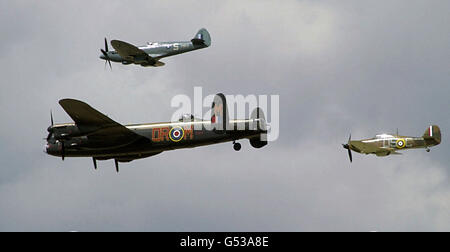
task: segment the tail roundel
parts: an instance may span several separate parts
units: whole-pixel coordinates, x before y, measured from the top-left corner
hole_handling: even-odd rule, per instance
[[[428,127],[423,136],[424,139],[426,140],[430,140],[434,141],[436,145],[441,143],[441,133],[440,128],[436,125],[432,125]]]

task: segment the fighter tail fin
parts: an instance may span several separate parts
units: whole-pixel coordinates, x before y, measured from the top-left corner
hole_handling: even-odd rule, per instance
[[[441,143],[441,133],[440,128],[436,125],[432,125],[428,127],[423,136],[424,139],[430,141],[430,140],[434,141],[436,145]]]
[[[194,45],[204,46],[209,47],[211,44],[211,38],[209,32],[204,28],[203,28],[199,30],[195,36],[191,41]]]

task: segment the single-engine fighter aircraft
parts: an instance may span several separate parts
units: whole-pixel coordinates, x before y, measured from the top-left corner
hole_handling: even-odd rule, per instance
[[[100,49],[101,52],[100,59],[105,60],[105,67],[107,62],[112,69],[111,61],[121,63],[125,65],[132,64],[137,64],[146,67],[157,67],[166,65],[159,59],[183,53],[208,47],[211,45],[211,40],[209,32],[203,28],[198,31],[194,38],[189,41],[171,42],[148,42],[146,45],[137,47],[129,43],[117,40],[112,40],[111,44],[116,51],[109,51],[106,37],[105,39],[105,49]]]
[[[191,115],[182,117],[179,121],[147,124],[122,125],[114,121],[83,102],[71,98],[58,101],[75,123],[53,124],[53,118],[51,114],[51,125],[48,129],[47,143],[44,150],[47,154],[64,158],[69,157],[92,157],[95,169],[97,169],[97,160],[103,160],[114,159],[117,172],[119,171],[119,162],[127,162],[160,154],[164,151],[208,145],[225,142],[232,141],[234,149],[239,152],[242,144],[235,142],[240,139],[249,139],[251,145],[255,148],[260,148],[268,144],[264,135],[267,133],[265,115],[259,107],[252,112],[251,119],[229,120],[228,115],[225,96],[221,94],[217,94],[214,99],[211,112],[211,120],[203,120],[195,118]]]
[[[440,144],[441,140],[441,133],[439,127],[435,125],[431,125],[433,126],[429,126],[422,137],[415,137],[401,136],[397,134],[393,135],[387,134],[382,134],[378,135],[374,138],[362,140],[356,140],[358,141],[351,140],[351,134],[347,143],[348,144],[342,144],[343,147],[348,150],[350,162],[352,162],[352,155],[351,150],[363,154],[374,154],[378,156],[387,156],[391,154],[402,154],[396,151],[407,149],[425,148],[428,153],[431,147]]]

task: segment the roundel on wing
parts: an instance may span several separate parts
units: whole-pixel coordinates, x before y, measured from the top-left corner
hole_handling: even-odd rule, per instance
[[[169,138],[174,142],[178,142],[181,141],[184,137],[185,134],[183,128],[179,127],[174,127],[170,130],[169,134]]]
[[[396,141],[396,145],[398,149],[401,149],[405,147],[405,140],[403,139],[399,139]]]

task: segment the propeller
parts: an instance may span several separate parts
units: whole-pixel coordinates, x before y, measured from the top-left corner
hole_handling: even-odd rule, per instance
[[[51,131],[50,133],[50,129],[53,127],[54,123],[52,112],[52,109],[50,112],[51,125],[48,129],[49,133],[46,139],[47,141],[49,140],[52,133]]]
[[[116,172],[119,173],[119,162],[116,158],[114,161],[115,161]]]
[[[106,64],[108,61],[111,71],[112,69],[112,67],[110,59],[108,55],[108,45],[106,37],[105,39],[105,50],[101,49],[100,50],[105,57],[105,67],[106,69]]]
[[[97,163],[95,157],[91,158],[93,159],[94,169],[97,170]]]
[[[61,141],[61,153],[62,161],[64,161],[65,157],[65,146],[64,141]]]
[[[348,153],[349,157],[351,163],[352,161],[352,155],[350,145],[351,138],[351,134],[350,133],[349,139],[347,144],[342,144],[343,148],[347,149],[348,151]]]

